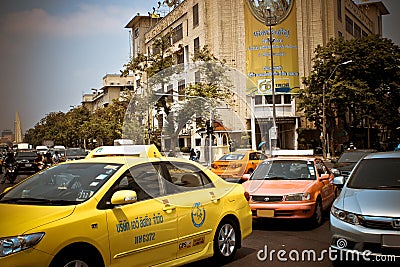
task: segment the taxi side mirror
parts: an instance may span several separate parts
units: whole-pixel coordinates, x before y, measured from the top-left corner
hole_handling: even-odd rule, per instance
[[[111,198],[111,204],[116,205],[122,205],[136,202],[137,200],[137,195],[135,191],[131,190],[121,190],[114,193]]]

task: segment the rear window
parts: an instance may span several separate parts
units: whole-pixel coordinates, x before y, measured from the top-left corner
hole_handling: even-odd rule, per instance
[[[344,152],[341,156],[338,161],[340,163],[353,163],[357,162],[366,155],[370,153],[366,152],[363,152],[357,151],[359,152]]]
[[[245,154],[228,154],[223,156],[219,159],[222,160],[240,160],[244,158]]]
[[[34,152],[18,152],[16,155],[16,157],[20,158],[25,157],[36,157],[36,153]]]
[[[400,171],[399,173],[400,159],[398,158],[392,158],[378,159],[363,159],[353,172],[353,175],[351,176],[347,186],[350,188],[367,189],[391,189],[396,188],[400,189]]]

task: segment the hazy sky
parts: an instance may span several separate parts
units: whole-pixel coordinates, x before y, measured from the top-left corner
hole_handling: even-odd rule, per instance
[[[21,119],[23,132],[31,128],[49,113],[60,111],[67,112],[71,107],[81,103],[83,93],[90,93],[92,88],[101,88],[103,75],[118,73],[129,59],[129,30],[124,28],[129,21],[138,13],[146,15],[159,0],[6,0],[0,0],[0,131],[7,129],[14,130],[15,114],[18,110]],[[396,43],[400,45],[400,31],[398,30],[400,18],[400,0],[383,0],[386,6],[391,14],[383,17],[384,37],[390,38]]]

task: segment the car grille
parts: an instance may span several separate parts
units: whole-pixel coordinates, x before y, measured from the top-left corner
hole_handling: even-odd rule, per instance
[[[359,221],[361,225],[367,228],[377,229],[390,230],[395,230],[400,231],[400,226],[397,226],[400,224],[400,220],[399,218],[397,219],[382,217],[361,216],[360,216]],[[399,221],[396,225],[395,221]]]
[[[283,200],[283,196],[254,196],[253,194],[252,199],[255,202],[281,202]]]

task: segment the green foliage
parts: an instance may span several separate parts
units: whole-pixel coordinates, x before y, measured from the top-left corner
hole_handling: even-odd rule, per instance
[[[400,126],[400,117],[399,113],[400,101],[400,48],[388,39],[377,36],[368,36],[357,39],[350,40],[338,39],[331,39],[325,47],[320,46],[316,48],[313,60],[313,69],[310,75],[304,79],[305,89],[299,92],[299,107],[310,121],[315,122],[316,126],[322,130],[323,90],[323,84],[326,83],[325,98],[325,111],[327,122],[327,130],[331,137],[344,130],[352,135],[352,129],[363,127],[369,127],[373,125],[378,125],[394,134],[396,128]],[[345,65],[340,64],[349,60],[353,61]]]
[[[90,113],[87,109],[81,106],[72,109],[66,113],[60,112],[52,112],[48,114],[36,124],[34,128],[29,129],[26,133],[24,138],[24,142],[28,142],[34,146],[41,145],[46,140],[51,140],[58,145],[63,145],[67,147],[81,147],[96,140],[98,145],[112,145],[114,139],[121,139],[122,126],[126,108],[129,102],[129,97],[124,100],[116,100],[111,104],[106,107],[101,109],[97,109],[94,113]]]

